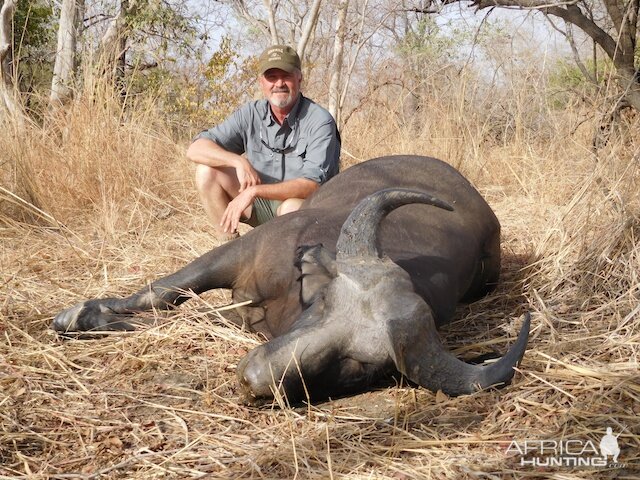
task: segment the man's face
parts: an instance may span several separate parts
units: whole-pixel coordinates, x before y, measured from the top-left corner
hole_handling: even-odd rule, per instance
[[[289,109],[293,107],[298,96],[302,79],[301,73],[297,71],[291,73],[275,68],[266,71],[260,78],[260,84],[264,97],[274,106],[283,109]]]

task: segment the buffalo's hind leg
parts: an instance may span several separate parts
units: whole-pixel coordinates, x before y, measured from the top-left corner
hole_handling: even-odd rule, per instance
[[[131,320],[136,313],[153,309],[170,309],[189,299],[192,293],[198,294],[214,288],[232,288],[242,250],[247,248],[244,239],[240,238],[208,252],[176,272],[154,282],[131,296],[120,299],[110,298],[87,300],[61,312],[54,318],[52,328],[59,332],[84,332],[114,330],[133,330]]]

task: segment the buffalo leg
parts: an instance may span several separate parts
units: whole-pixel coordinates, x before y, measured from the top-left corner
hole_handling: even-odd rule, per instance
[[[130,296],[125,298],[110,298],[87,300],[61,312],[54,319],[52,328],[60,332],[81,332],[101,330],[130,330],[134,327],[128,322],[135,313],[152,309],[170,309],[189,299],[192,293],[198,294],[216,288],[232,288],[236,276],[242,253],[247,247],[245,238],[240,238],[208,252],[176,272],[158,280]]]

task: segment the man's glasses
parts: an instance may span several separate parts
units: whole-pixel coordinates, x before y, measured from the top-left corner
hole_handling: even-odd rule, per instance
[[[289,153],[296,148],[298,140],[299,134],[298,121],[296,119],[289,137],[288,141],[283,148],[278,148],[272,147],[265,141],[266,131],[263,135],[264,125],[261,124],[259,134],[261,143],[267,148],[271,151],[277,154],[284,154]]]

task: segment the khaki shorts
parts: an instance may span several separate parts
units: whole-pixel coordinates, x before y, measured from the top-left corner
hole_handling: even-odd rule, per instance
[[[256,227],[276,217],[278,207],[282,204],[282,201],[264,199],[259,197],[254,200],[252,208],[252,213],[250,218],[241,220],[244,223]]]

